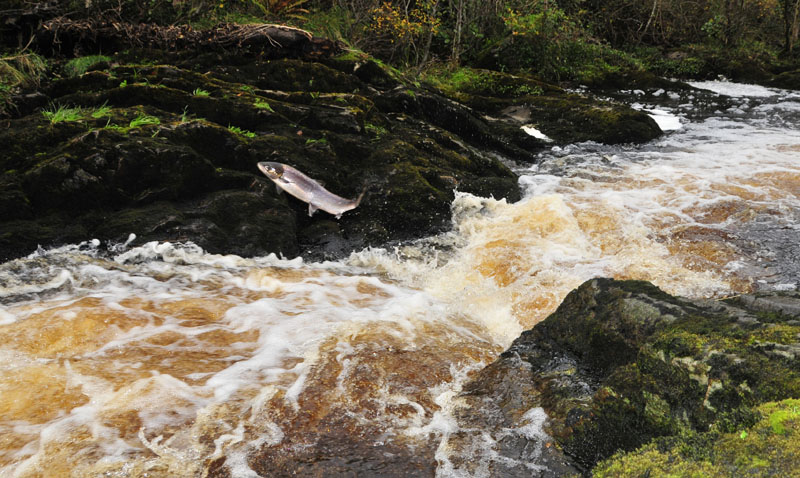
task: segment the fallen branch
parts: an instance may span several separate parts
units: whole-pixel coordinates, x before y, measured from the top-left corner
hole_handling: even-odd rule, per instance
[[[169,52],[221,50],[237,50],[269,58],[317,58],[330,56],[342,50],[337,42],[327,39],[314,37],[307,31],[287,26],[268,24],[221,24],[209,29],[196,30],[187,25],[171,26],[162,26],[154,24],[137,24],[110,21],[72,20],[65,17],[59,17],[43,22],[36,35],[37,46],[42,51],[58,52],[67,54],[108,53],[129,48],[144,48]]]

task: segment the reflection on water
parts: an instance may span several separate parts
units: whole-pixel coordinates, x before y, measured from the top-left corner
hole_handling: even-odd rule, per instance
[[[797,236],[800,205],[800,132],[785,125],[800,123],[800,104],[787,93],[736,86],[739,96],[727,102],[727,110],[705,118],[681,119],[680,128],[654,143],[638,147],[608,147],[589,143],[543,152],[540,165],[520,171],[525,200],[515,204],[460,193],[453,204],[453,231],[392,250],[363,250],[340,262],[312,263],[268,257],[250,259],[206,254],[194,245],[158,244],[107,252],[97,242],[40,252],[0,267],[0,476],[201,476],[222,468],[236,477],[265,476],[315,458],[310,450],[323,446],[330,451],[359,446],[390,464],[393,451],[413,449],[421,461],[436,459],[440,476],[468,476],[458,463],[480,460],[469,469],[480,470],[493,453],[461,450],[451,438],[458,430],[459,389],[470,374],[489,362],[521,332],[549,315],[570,290],[592,276],[647,279],[675,295],[718,297],[760,288],[793,289],[800,266]],[[543,441],[541,410],[535,409],[521,433]],[[679,113],[686,105],[658,106]],[[491,452],[493,438],[486,435],[484,446]]]

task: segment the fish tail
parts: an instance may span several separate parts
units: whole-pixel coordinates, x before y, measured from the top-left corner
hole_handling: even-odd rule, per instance
[[[360,203],[366,193],[368,189],[368,187],[365,187],[359,195],[355,201],[355,207],[357,207]]]

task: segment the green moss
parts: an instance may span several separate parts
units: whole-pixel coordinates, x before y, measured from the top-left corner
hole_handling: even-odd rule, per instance
[[[782,435],[788,433],[784,425],[787,420],[793,420],[800,419],[800,406],[795,405],[790,408],[779,409],[771,412],[769,415],[769,423],[774,433]]]
[[[513,98],[523,96],[538,96],[548,92],[561,91],[553,86],[524,76],[514,75],[488,70],[482,70],[465,67],[454,69],[436,67],[427,69],[422,78],[449,94],[465,93],[471,95],[475,95],[504,98],[508,97]]]
[[[800,476],[800,429],[800,400],[790,399],[784,401],[766,403],[757,409],[764,416],[746,430],[724,433],[712,430],[701,435],[699,440],[686,436],[677,439],[657,440],[633,452],[617,454],[596,466],[592,473],[595,478],[639,477],[646,476],[650,478],[702,477],[737,478],[742,476],[755,477],[779,477]]]
[[[106,64],[111,61],[110,57],[102,55],[89,55],[91,56],[78,57],[66,63],[64,67],[64,71],[68,77],[77,77],[82,75],[91,69],[102,64]]]
[[[788,344],[798,342],[797,334],[800,332],[800,327],[782,324],[775,324],[755,332],[750,337],[750,342],[756,341],[767,342],[771,342],[781,344]]]
[[[368,133],[374,136],[379,138],[384,135],[387,134],[388,130],[381,126],[369,123],[364,124],[364,130]]]
[[[275,112],[272,108],[269,103],[263,100],[256,100],[254,104],[255,107],[261,109],[268,110],[266,111]]]

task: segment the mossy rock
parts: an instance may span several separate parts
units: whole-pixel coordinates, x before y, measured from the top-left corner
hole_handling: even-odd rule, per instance
[[[695,302],[670,296],[647,282],[593,279],[570,293],[555,313],[516,340],[510,348],[465,388],[471,397],[517,396],[517,400],[504,402],[501,413],[512,419],[532,407],[542,406],[551,417],[549,431],[562,448],[581,465],[589,468],[619,451],[632,451],[658,437],[677,437],[703,433],[714,427],[724,433],[753,425],[759,404],[800,397],[800,325],[799,321],[800,294],[762,295],[756,308],[748,298],[735,303]],[[512,384],[501,377],[518,372],[520,360],[530,368],[530,383],[509,386],[536,390],[536,394],[520,394],[494,388],[497,383]],[[784,310],[776,320],[774,312],[765,315],[764,308],[775,302]]]
[[[744,476],[762,478],[800,476],[800,419],[800,400],[788,399],[782,401],[764,403],[755,409],[761,418],[754,424],[731,432],[712,431],[698,435],[694,434],[667,439],[657,440],[630,453],[621,453],[599,464],[592,473],[595,478],[630,477],[670,478],[675,476],[732,478]]]
[[[220,58],[204,72],[199,64],[127,64],[117,55],[108,71],[95,71],[51,83],[47,90],[56,104],[77,109],[71,121],[52,123],[39,112],[11,121],[12,127],[0,133],[13,146],[0,164],[7,187],[6,221],[70,214],[86,236],[112,241],[125,240],[130,232],[138,235],[137,243],[148,240],[192,240],[214,252],[297,254],[302,243],[306,253],[330,252],[334,241],[339,255],[348,253],[347,246],[360,247],[436,233],[449,225],[449,210],[456,188],[515,201],[520,196],[515,175],[498,160],[465,144],[491,144],[511,150],[468,109],[440,96],[427,95],[448,106],[449,115],[436,112],[436,107],[417,100],[408,115],[381,102],[379,87],[392,88],[386,68],[367,59],[347,67],[337,60],[324,63],[293,60],[264,61]],[[272,184],[255,168],[258,161],[286,162],[325,184],[325,188],[351,199],[368,189],[362,204],[329,227],[333,218],[322,211],[309,218],[306,204],[292,198],[279,198]],[[27,240],[21,235],[7,235],[9,250],[17,251],[67,240],[48,225]],[[226,209],[242,211],[242,215],[221,213]]]
[[[564,94],[564,90],[559,87],[522,74],[511,74],[493,70],[477,69],[463,67],[452,71],[444,70],[427,72],[426,78],[434,85],[450,95],[460,93],[468,95],[506,99],[540,95]]]
[[[342,72],[352,74],[369,86],[383,90],[391,89],[408,83],[397,71],[385,64],[365,54],[358,55],[348,53],[334,58],[322,61],[327,65]]]
[[[769,86],[786,89],[800,90],[800,69],[796,70],[788,71],[779,74],[770,79],[767,83]]]
[[[220,78],[228,81],[248,84],[260,89],[282,91],[301,91],[321,93],[352,92],[360,90],[365,87],[363,82],[357,77],[330,67],[323,63],[290,59],[267,61],[253,61],[245,65],[234,67],[219,66]]]
[[[660,136],[662,132],[654,120],[645,113],[618,103],[598,100],[590,96],[566,92],[560,88],[520,75],[513,75],[494,71],[461,69],[463,78],[454,75],[439,81],[444,91],[450,98],[468,106],[486,118],[493,118],[487,128],[522,150],[539,150],[549,145],[545,142],[534,138],[519,130],[522,125],[533,124],[542,132],[558,144],[589,141],[611,144],[646,142]]]

